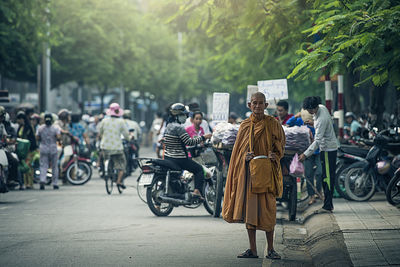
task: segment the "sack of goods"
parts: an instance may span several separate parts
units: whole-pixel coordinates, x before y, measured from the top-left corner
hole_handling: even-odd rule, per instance
[[[239,125],[234,125],[226,122],[222,122],[218,124],[215,127],[211,141],[215,144],[221,143],[224,145],[233,145],[235,142],[237,134],[239,129]]]
[[[311,143],[311,133],[307,126],[299,126],[289,127],[283,126],[286,138],[285,150],[288,150],[304,152],[308,147]]]

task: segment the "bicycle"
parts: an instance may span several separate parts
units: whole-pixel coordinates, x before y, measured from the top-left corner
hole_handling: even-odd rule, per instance
[[[114,183],[118,186],[117,187],[119,194],[122,194],[123,190],[119,185],[117,185],[118,176],[118,172],[120,172],[114,168],[114,163],[112,159],[109,159],[104,161],[104,170],[105,176],[104,176],[106,191],[109,195],[112,193]]]

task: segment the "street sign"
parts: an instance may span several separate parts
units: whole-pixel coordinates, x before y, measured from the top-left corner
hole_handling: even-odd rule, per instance
[[[214,93],[213,96],[213,121],[226,121],[227,123],[229,116],[229,100],[230,94],[228,93]]]
[[[288,94],[287,79],[279,79],[277,80],[272,80],[258,81],[258,88],[260,92],[264,93],[264,96],[265,94],[267,100],[277,100],[288,99]]]

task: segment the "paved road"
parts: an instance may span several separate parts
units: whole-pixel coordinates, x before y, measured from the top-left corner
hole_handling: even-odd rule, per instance
[[[248,248],[247,235],[242,224],[229,224],[220,219],[212,218],[203,207],[193,210],[178,207],[166,218],[155,217],[136,194],[136,174],[126,180],[127,188],[121,196],[115,190],[112,195],[107,195],[104,184],[95,171],[92,180],[84,186],[61,186],[58,192],[49,187],[45,190],[15,191],[0,195],[0,266],[125,266],[262,266],[262,258],[249,260],[236,258],[236,254]],[[261,231],[258,236],[259,255],[264,255],[265,237]]]

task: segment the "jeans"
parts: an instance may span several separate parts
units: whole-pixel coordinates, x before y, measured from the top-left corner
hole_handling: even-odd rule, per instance
[[[205,176],[204,178],[204,173],[203,168],[201,165],[190,159],[184,158],[177,158],[165,157],[165,159],[173,161],[176,164],[181,168],[188,171],[193,173],[195,176],[194,182],[195,184],[195,189],[198,189],[203,195],[203,187]]]
[[[312,196],[316,193],[313,188],[310,184],[314,185],[314,178],[315,176],[317,190],[320,192],[322,187],[322,168],[319,154],[313,154],[313,155],[306,159],[304,163],[305,171],[305,175],[306,179],[310,182],[307,182],[307,186],[308,196]]]

